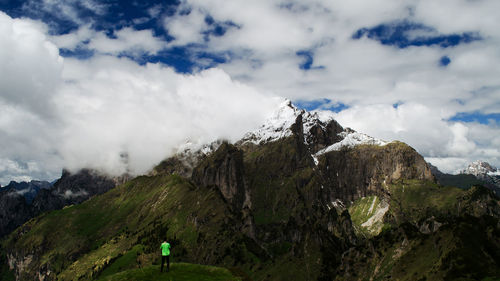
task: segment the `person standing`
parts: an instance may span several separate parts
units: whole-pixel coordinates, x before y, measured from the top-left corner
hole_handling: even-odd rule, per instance
[[[160,248],[162,252],[161,273],[162,271],[163,273],[163,267],[166,260],[167,265],[167,269],[166,270],[168,273],[169,269],[169,263],[170,249],[171,247],[169,243],[165,240],[161,245]]]

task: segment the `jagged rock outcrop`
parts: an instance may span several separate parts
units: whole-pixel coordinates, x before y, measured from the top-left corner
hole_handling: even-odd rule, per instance
[[[207,187],[213,186],[218,188],[224,199],[228,201],[231,206],[236,210],[240,210],[243,206],[245,199],[245,185],[243,159],[243,152],[227,142],[221,145],[211,156],[205,159],[193,170],[192,179],[197,185]]]
[[[336,121],[332,119],[325,124],[325,123],[320,120],[314,122],[305,138],[306,143],[309,144],[309,148],[311,152],[315,153],[322,149],[326,148],[330,145],[341,141],[343,137],[339,134],[344,131],[344,128]]]
[[[10,189],[14,190],[19,194],[24,196],[26,200],[27,203],[30,204],[41,189],[50,189],[52,186],[50,182],[44,181],[32,180],[29,182],[19,182],[12,181],[6,186],[2,188],[0,188],[0,190],[6,190]]]
[[[321,172],[325,187],[330,193],[329,197],[331,201],[339,199],[345,202],[355,201],[358,198],[373,195],[383,196],[388,192],[384,189],[384,185],[402,179],[414,179],[435,181],[430,169],[422,156],[417,153],[414,149],[403,143],[397,142],[393,142],[383,146],[377,146],[363,145],[352,148],[346,148],[336,151],[332,151],[322,155],[319,159],[318,168]]]

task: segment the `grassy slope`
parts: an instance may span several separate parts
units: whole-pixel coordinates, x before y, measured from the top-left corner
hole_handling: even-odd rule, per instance
[[[10,236],[6,244],[8,249],[13,248],[22,253],[38,253],[37,268],[47,266],[63,280],[70,280],[76,277],[86,279],[94,278],[108,265],[126,258],[132,261],[127,268],[158,263],[158,247],[165,235],[172,242],[174,258],[200,263],[207,262],[223,262],[222,260],[216,261],[218,252],[231,247],[232,240],[227,238],[238,237],[225,226],[231,222],[220,196],[214,190],[202,188],[197,189],[187,181],[177,176],[169,176],[139,177],[100,196],[95,197],[81,204],[45,214],[29,222]],[[130,251],[134,252],[135,257],[130,256]],[[29,230],[25,235],[19,232]]]
[[[172,263],[169,272],[160,273],[160,266],[156,265],[143,268],[133,269],[123,271],[97,279],[101,281],[141,281],[145,280],[158,281],[169,281],[173,280],[178,281],[189,281],[193,280],[208,281],[233,281],[242,280],[239,278],[234,276],[226,269],[210,266],[206,266],[183,263]]]

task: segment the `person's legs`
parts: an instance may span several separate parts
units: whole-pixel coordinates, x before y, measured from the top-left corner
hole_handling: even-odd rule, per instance
[[[169,256],[166,256],[167,264],[167,273],[169,270]]]
[[[161,268],[161,272],[163,272],[164,262],[165,264],[165,258],[167,257],[163,256],[162,255]],[[167,269],[168,271],[168,266]]]

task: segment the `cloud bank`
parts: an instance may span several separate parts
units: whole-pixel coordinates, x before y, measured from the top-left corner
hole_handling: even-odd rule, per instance
[[[235,141],[243,135],[248,128],[258,127],[280,102],[271,95],[262,94],[251,87],[233,80],[221,69],[210,69],[191,75],[178,74],[172,68],[159,64],[139,65],[130,59],[104,55],[97,55],[84,61],[59,56],[57,47],[48,40],[44,28],[35,22],[13,19],[0,12],[1,27],[6,35],[0,41],[2,51],[0,81],[2,95],[0,101],[3,109],[0,113],[0,132],[2,140],[0,166],[0,182],[4,184],[13,179],[28,179],[27,174],[34,178],[55,179],[63,167],[74,170],[85,167],[100,169],[115,175],[128,171],[134,174],[144,173],[154,165],[172,153],[187,140],[200,144],[223,138]]]
[[[147,1],[128,4],[116,4],[95,0],[88,1],[30,0],[17,9],[38,20],[13,17],[0,12],[0,31],[5,35],[0,40],[0,140],[0,184],[15,177],[55,178],[63,165],[75,169],[81,166],[99,167],[115,173],[128,169],[137,173],[145,171],[187,139],[203,142],[220,137],[235,139],[245,132],[259,125],[277,103],[275,96],[287,97],[300,104],[311,104],[336,111],[338,121],[343,125],[385,140],[402,140],[411,145],[429,161],[445,172],[454,172],[465,167],[468,162],[480,159],[500,167],[500,19],[497,15],[500,3],[494,0],[398,1],[260,1],[183,0],[174,5]],[[125,163],[125,153],[130,161]]]

